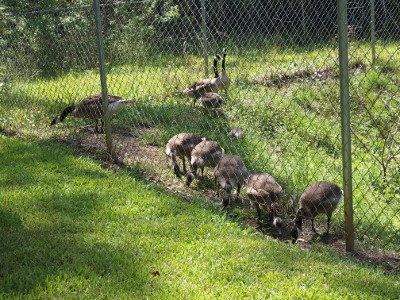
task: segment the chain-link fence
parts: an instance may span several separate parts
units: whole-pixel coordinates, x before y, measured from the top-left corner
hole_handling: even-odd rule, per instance
[[[331,181],[343,187],[339,57],[338,46],[337,6],[336,1],[298,0],[294,1],[258,0],[235,1],[150,0],[124,2],[104,1],[101,5],[101,31],[104,42],[105,65],[108,93],[133,102],[111,117],[113,151],[119,161],[136,169],[146,177],[182,194],[214,196],[213,168],[206,168],[204,175],[187,187],[185,181],[174,176],[171,158],[165,154],[166,145],[170,138],[179,133],[194,133],[218,142],[227,155],[239,155],[249,171],[271,173],[283,189],[281,214],[285,224],[293,220],[299,197],[306,188],[316,181]],[[102,93],[98,64],[99,60],[95,14],[90,2],[81,1],[78,7],[52,8],[37,7],[28,11],[9,5],[9,13],[1,14],[0,52],[0,131],[33,139],[55,140],[68,143],[99,158],[106,154],[105,136],[97,133],[90,119],[67,116],[65,120],[53,126],[48,125],[67,107],[76,106],[88,96]],[[349,52],[349,80],[353,169],[352,176],[355,236],[359,246],[398,251],[400,243],[399,159],[400,63],[400,2],[393,0],[354,0],[347,3],[348,24],[347,33]],[[230,78],[229,88],[219,91],[218,107],[205,107],[200,99],[193,105],[194,99],[180,92],[197,80],[214,77],[212,65],[214,56],[218,54],[223,58],[222,48],[226,48],[226,72]],[[342,239],[345,228],[342,203],[332,217],[332,236]],[[231,213],[256,214],[245,204],[231,205]],[[326,227],[325,218],[319,218],[319,231]],[[217,60],[220,78],[222,60]],[[101,112],[101,102],[94,106]]]

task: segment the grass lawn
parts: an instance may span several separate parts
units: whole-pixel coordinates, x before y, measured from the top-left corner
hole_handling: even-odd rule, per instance
[[[121,128],[138,137],[142,145],[154,145],[162,151],[169,138],[180,132],[194,132],[218,141],[228,154],[237,154],[241,156],[249,170],[271,173],[283,187],[288,199],[299,195],[309,185],[319,180],[332,181],[342,186],[341,143],[338,62],[336,45],[328,43],[312,47],[291,47],[257,41],[255,45],[239,47],[228,43],[227,69],[232,81],[228,94],[222,93],[226,101],[218,114],[208,112],[198,106],[191,107],[192,100],[179,95],[177,91],[203,76],[203,59],[199,56],[149,52],[138,62],[107,66],[108,88],[110,93],[138,101],[135,105],[126,108],[112,118],[113,129]],[[369,61],[369,43],[350,43],[350,77],[354,204],[355,225],[358,246],[379,251],[399,252],[400,238],[399,199],[400,173],[397,165],[399,137],[398,130],[400,82],[400,56],[398,42],[378,42],[377,47],[377,63],[372,67]],[[0,91],[0,129],[14,131],[20,136],[34,140],[45,140],[73,138],[80,134],[79,129],[91,121],[68,117],[65,122],[49,128],[52,118],[61,112],[63,108],[101,90],[97,69],[81,71],[69,71],[47,79],[34,73],[5,84]],[[234,127],[239,127],[245,131],[245,138],[237,142],[228,138],[227,133]],[[332,232],[343,234],[343,214],[340,206]],[[133,152],[129,145],[121,143],[116,147]],[[166,185],[171,184],[169,179],[161,181]],[[142,128],[153,129],[143,134]],[[190,189],[198,187],[194,183]]]
[[[116,171],[101,168],[100,163],[89,158],[74,156],[72,149],[61,144],[20,139],[0,135],[0,298],[89,298],[176,299],[234,299],[253,298],[302,299],[306,298],[329,299],[400,299],[399,277],[374,267],[360,264],[350,258],[340,257],[328,248],[315,245],[308,251],[301,250],[298,245],[286,244],[260,234],[250,227],[246,227],[225,216],[218,205],[198,199],[192,203],[167,193],[163,187],[154,185],[131,171]]]

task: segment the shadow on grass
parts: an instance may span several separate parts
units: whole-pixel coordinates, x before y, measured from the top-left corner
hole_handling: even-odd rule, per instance
[[[124,273],[126,278],[132,278],[132,284],[138,285],[139,280],[135,280],[143,270],[150,270],[145,261],[140,259],[140,250],[133,246],[126,250],[91,236],[97,230],[90,220],[107,202],[107,196],[100,193],[91,184],[101,182],[102,178],[108,177],[105,172],[72,162],[71,152],[62,147],[55,145],[33,143],[12,139],[3,140],[0,149],[0,170],[3,175],[0,181],[2,187],[3,199],[0,205],[0,246],[2,254],[0,260],[0,289],[3,296],[20,296],[28,295],[39,289],[45,290],[51,277],[67,278],[80,278],[84,282],[97,277],[108,277],[109,283],[110,294],[126,289],[128,285],[120,283],[120,274]],[[76,292],[83,292],[75,285]]]
[[[43,177],[50,184],[53,178],[57,184],[56,177],[62,173],[66,180],[79,180],[84,181],[87,177],[103,179],[105,175],[92,170],[86,166],[71,162],[70,157],[71,152],[66,152],[60,144],[57,148],[51,142],[44,142],[35,144],[28,142],[21,141],[20,143],[6,143],[3,149],[0,148],[0,153],[5,153],[3,157],[9,157],[2,162],[2,167],[5,170],[2,175],[2,182],[8,187],[22,188],[31,186],[38,182]],[[43,169],[48,168],[52,170],[52,174],[43,175]],[[54,150],[49,152],[49,146]],[[68,169],[71,170],[67,173],[63,174]],[[78,168],[69,168],[74,166]]]
[[[149,181],[135,168],[128,169],[125,174],[156,195],[162,201],[147,204],[151,211],[141,217],[153,218],[145,234],[129,229],[139,225],[140,219],[135,215],[120,214],[116,212],[106,215],[98,214],[108,202],[112,211],[118,207],[118,199],[125,196],[112,193],[100,194],[90,182],[98,183],[103,175],[113,179],[121,178],[124,174],[106,172],[97,167],[88,174],[82,158],[79,164],[70,164],[73,159],[72,151],[56,145],[32,143],[16,140],[6,145],[18,144],[12,148],[7,148],[13,152],[6,159],[13,163],[0,164],[1,173],[12,171],[15,165],[29,171],[43,165],[31,178],[29,194],[20,201],[16,199],[6,199],[1,205],[0,211],[1,271],[1,289],[4,296],[17,296],[34,295],[39,291],[56,291],[58,282],[74,282],[67,292],[62,284],[61,289],[66,295],[86,293],[89,288],[89,295],[96,295],[97,291],[114,296],[124,292],[129,293],[146,289],[151,283],[152,268],[161,264],[160,259],[166,265],[178,255],[197,255],[190,246],[182,253],[173,253],[177,250],[171,245],[193,245],[196,241],[188,241],[187,232],[197,231],[197,238],[208,238],[208,233],[198,229],[198,214],[204,213],[204,209],[222,217],[225,213],[215,205],[199,200],[190,205],[182,201],[165,201],[166,188],[158,184],[149,185]],[[316,249],[316,253],[307,254],[279,243],[271,243],[266,250],[254,244],[255,249],[241,253],[240,264],[249,266],[257,260],[281,276],[283,281],[292,281],[302,286],[301,274],[308,273],[316,278],[324,277],[329,287],[338,290],[345,289],[367,295],[374,294],[376,284],[366,285],[369,278],[348,278],[347,271],[334,272],[356,267],[356,263],[343,261],[328,249]],[[230,268],[227,250],[221,251],[203,253],[217,258],[210,263],[228,263],[229,267],[219,269],[217,276],[222,278]],[[236,237],[233,231],[229,249],[235,258],[237,251],[246,250],[247,244],[240,243],[249,237],[240,235]],[[391,282],[385,282],[383,277],[378,284],[389,295],[396,295],[396,287]],[[64,193],[63,187],[73,189],[73,193]],[[319,274],[323,266],[327,266],[325,274]],[[1,157],[7,154],[5,148],[1,148]],[[170,241],[165,243],[153,245],[154,241]],[[12,190],[13,186],[5,185],[5,191]],[[95,235],[98,230],[105,230],[101,236]],[[60,170],[52,170],[52,166],[61,166]],[[231,247],[237,238],[238,247]],[[215,243],[210,243],[210,247],[220,247]],[[225,228],[223,220],[219,225]],[[224,237],[218,237],[225,244]],[[29,156],[31,152],[40,154]],[[36,183],[45,190],[38,189]],[[206,180],[206,186],[212,183]],[[160,288],[169,286],[165,283]]]
[[[55,111],[51,109],[55,107],[55,102],[50,101],[44,94],[43,97],[36,97],[29,94],[25,91],[17,90],[8,90],[4,91],[0,94],[0,98],[4,99],[1,104],[1,108],[7,111],[11,109],[16,108],[23,110],[36,112],[35,111],[39,110],[45,112],[49,112]]]
[[[74,227],[75,220],[70,220],[70,223],[53,224],[45,227],[29,230],[21,216],[1,209],[0,214],[2,218],[2,225],[0,229],[0,238],[2,251],[1,264],[1,295],[8,297],[29,295],[36,290],[48,288],[49,281],[53,276],[65,279],[81,278],[83,286],[91,286],[84,283],[99,277],[107,277],[110,282],[110,292],[123,289],[127,285],[122,285],[119,278],[121,271],[128,274],[127,278],[132,278],[132,283],[139,284],[134,279],[144,270],[149,269],[144,261],[140,259],[140,251],[136,248],[124,250],[104,242],[89,242],[83,238],[73,234],[70,229]],[[71,292],[80,293],[79,287],[75,286]],[[78,196],[74,198],[75,202],[83,200]],[[126,261],[133,263],[127,266]],[[97,285],[93,280],[92,284]],[[76,228],[77,232],[81,229]],[[120,258],[124,257],[125,261]],[[68,201],[72,199],[64,199]]]
[[[182,99],[183,103],[179,102],[175,103],[164,103],[160,105],[152,105],[141,103],[126,109],[113,122],[116,127],[120,126],[134,131],[138,128],[157,128],[157,134],[141,135],[142,142],[163,147],[173,135],[184,132],[192,132],[219,142],[226,152],[240,155],[246,161],[248,151],[246,149],[247,145],[245,139],[233,139],[227,136],[233,126],[231,120],[226,116],[224,108],[214,111],[198,106],[194,107],[183,104],[188,99]]]

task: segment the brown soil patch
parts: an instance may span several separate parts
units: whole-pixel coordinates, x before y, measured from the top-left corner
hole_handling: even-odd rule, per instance
[[[400,275],[400,258],[392,256],[388,256],[376,254],[371,252],[363,251],[356,251],[352,253],[347,255],[356,259],[360,262],[363,263],[367,263],[375,266],[382,267],[383,267],[386,273],[394,273],[392,274]],[[343,248],[342,247],[342,252],[344,252]]]
[[[332,68],[329,68],[317,70],[312,70],[304,68],[305,69],[299,69],[292,71],[276,73],[273,73],[256,78],[250,81],[250,83],[261,85],[269,87],[275,87],[282,88],[283,86],[287,86],[294,82],[307,79],[307,80],[324,82],[329,79],[338,79],[339,77],[338,71],[336,71]],[[357,61],[350,65],[352,71],[357,72],[366,72],[366,67],[362,63]]]
[[[19,135],[17,134],[19,133],[11,129],[5,129],[0,127],[0,134],[1,134],[5,136],[11,137]]]
[[[251,83],[265,86],[270,87],[277,87],[281,88],[299,80],[309,79],[316,81],[325,81],[330,78],[338,78],[338,75],[334,73],[334,69],[330,68],[314,71],[307,69],[299,69],[294,71],[288,72],[278,73],[274,73],[259,77],[251,81]]]
[[[390,255],[386,255],[366,250],[362,250],[360,249],[353,252],[346,252],[345,247],[345,242],[343,237],[335,234],[323,235],[317,235],[312,232],[307,232],[302,234],[298,242],[301,248],[305,250],[311,249],[312,245],[318,243],[331,248],[337,253],[346,259],[355,259],[361,263],[363,263],[383,268],[386,274],[392,273],[400,276],[400,258],[397,254]]]
[[[61,137],[58,141],[72,145],[80,152],[91,155],[93,158],[97,159],[104,160],[103,168],[108,166],[113,167],[117,164],[119,167],[132,164],[139,161],[148,160],[159,160],[160,163],[166,163],[161,151],[159,147],[152,145],[140,145],[139,137],[124,129],[116,129],[112,134],[113,141],[112,141],[115,148],[114,153],[114,159],[110,159],[110,156],[106,154],[107,152],[107,148],[105,142],[105,134],[95,134],[90,127],[82,127],[80,135],[72,137]],[[148,128],[144,128],[137,131],[140,133],[151,131],[156,132],[156,129]]]

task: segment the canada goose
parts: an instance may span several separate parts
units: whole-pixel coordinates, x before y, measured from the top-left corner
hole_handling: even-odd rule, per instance
[[[230,85],[230,79],[226,72],[226,61],[227,49],[225,48],[223,48],[222,57],[222,66],[221,73],[218,78],[218,90],[223,90],[227,91],[227,90]]]
[[[229,137],[234,138],[238,138],[238,139],[243,137],[244,135],[244,131],[239,128],[232,128],[232,129],[228,134]]]
[[[221,74],[218,74],[217,63],[214,59],[214,72],[217,79],[217,89],[212,89],[215,91],[223,90],[227,90],[230,84],[230,79],[226,72],[226,61],[227,49],[223,47],[222,58],[222,65]],[[209,92],[200,98],[200,100],[204,107],[218,108],[222,106],[223,100],[221,96],[215,92]],[[221,60],[221,58],[218,54],[216,59]]]
[[[256,208],[259,217],[261,220],[261,208],[266,211],[272,211],[272,215],[273,225],[277,227],[281,236],[282,232],[282,220],[277,216],[276,211],[283,195],[283,190],[281,186],[276,181],[273,176],[267,173],[252,173],[249,177],[247,183],[247,195],[251,202]]]
[[[203,96],[200,99],[201,104],[205,107],[215,109],[215,108],[219,108],[221,107],[223,102],[223,98],[217,93],[210,92],[208,93],[207,93]]]
[[[293,238],[293,242],[295,242],[300,234],[302,229],[302,223],[303,219],[311,219],[312,223],[312,230],[317,234],[314,224],[314,219],[317,215],[322,213],[327,215],[327,229],[326,234],[329,233],[331,217],[333,212],[342,200],[344,192],[339,186],[333,183],[324,181],[319,181],[306,188],[299,200],[299,208],[296,213],[295,221],[295,225],[292,229],[291,233]]]
[[[273,218],[273,226],[278,229],[278,232],[281,237],[282,235],[283,222],[281,218],[275,215]]]
[[[203,177],[204,167],[210,167],[214,168],[218,164],[222,157],[224,153],[224,149],[220,146],[218,142],[205,140],[198,144],[194,147],[191,153],[191,170],[187,177],[186,183],[189,187],[191,183],[196,177],[197,169],[200,168]]]
[[[193,105],[195,105],[196,100],[202,97],[207,93],[213,92],[217,92],[218,90],[219,83],[220,79],[220,76],[218,72],[218,61],[222,59],[219,55],[215,55],[217,56],[214,56],[214,73],[215,77],[211,78],[203,79],[195,82],[183,90],[181,92],[185,95],[189,95],[187,96],[193,97],[194,101],[193,100]]]
[[[171,138],[166,145],[166,154],[172,159],[174,168],[174,172],[177,177],[180,177],[181,175],[178,163],[176,157],[180,157],[182,161],[183,165],[183,169],[186,174],[185,156],[191,160],[191,152],[196,145],[205,139],[195,134],[191,133],[179,133]]]
[[[60,115],[55,117],[49,126],[62,122],[66,118],[68,114],[78,118],[96,119],[96,132],[99,133],[103,130],[101,126],[101,130],[98,129],[98,119],[101,119],[103,117],[102,94],[95,94],[97,95],[92,95],[82,100],[78,105],[74,106],[70,106],[64,109]],[[128,104],[135,102],[132,100],[123,100],[121,97],[113,95],[108,95],[109,107],[110,111],[110,115],[114,114],[119,111]],[[103,127],[103,119],[102,121],[102,125]]]
[[[218,190],[220,186],[226,191],[226,197],[222,199],[223,209],[229,204],[231,191],[237,186],[237,195],[239,195],[241,187],[246,181],[249,175],[247,169],[239,155],[230,155],[222,157],[222,158],[218,164],[214,169],[214,174],[217,180],[218,186]]]

